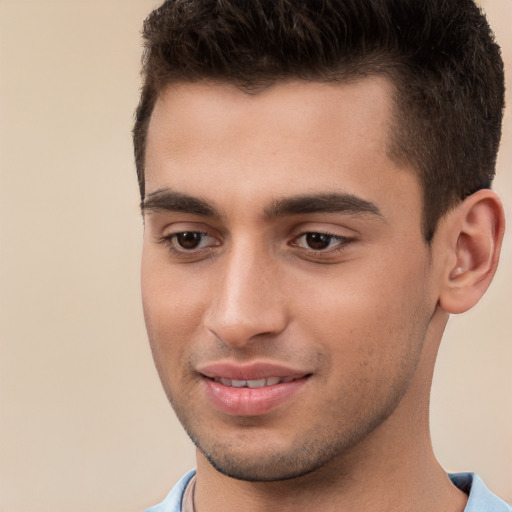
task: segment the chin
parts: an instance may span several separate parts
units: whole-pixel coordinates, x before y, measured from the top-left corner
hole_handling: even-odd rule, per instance
[[[237,460],[231,459],[224,456],[219,458],[203,452],[203,453],[211,465],[222,474],[231,478],[251,482],[273,482],[294,479],[308,474],[318,469],[317,465],[311,466],[311,460],[308,464],[292,465],[289,460],[284,460],[278,457],[274,457],[269,460],[265,459],[256,461]]]
[[[254,439],[250,440],[246,437],[235,442],[225,442],[221,444],[205,439],[198,440],[190,436],[197,448],[213,467],[222,474],[231,478],[251,482],[275,482],[300,478],[323,469],[336,460],[338,464],[359,440],[359,436],[338,436],[334,434],[328,438],[315,438],[300,442],[292,442],[281,439],[281,442],[269,443],[269,439],[265,435],[265,442],[258,442]]]

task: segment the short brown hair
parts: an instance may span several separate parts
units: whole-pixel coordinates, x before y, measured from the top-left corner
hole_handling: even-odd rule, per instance
[[[341,81],[376,74],[387,74],[395,87],[395,120],[391,135],[390,155],[416,168],[422,184],[424,200],[423,230],[426,241],[431,241],[440,217],[461,200],[482,188],[489,188],[493,179],[500,137],[504,98],[503,64],[498,46],[483,14],[472,0],[168,0],[150,14],[144,23],[143,87],[133,132],[135,157],[141,197],[145,195],[144,164],[148,124],[158,95],[169,83],[198,81],[231,82],[249,93],[283,80]]]

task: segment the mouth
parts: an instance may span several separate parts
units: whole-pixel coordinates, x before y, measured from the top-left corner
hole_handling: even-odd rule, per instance
[[[239,388],[247,388],[256,389],[270,386],[274,386],[281,383],[288,383],[297,379],[290,377],[271,377],[259,379],[246,380],[238,379],[231,379],[220,377],[216,377],[211,380],[228,387]]]
[[[259,362],[242,365],[235,364],[226,361],[206,365],[198,370],[204,384],[204,389],[207,400],[218,412],[231,416],[262,416],[293,402],[307,385],[313,373],[303,371],[278,364]]]

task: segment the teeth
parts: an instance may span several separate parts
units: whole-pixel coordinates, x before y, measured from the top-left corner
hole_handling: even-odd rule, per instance
[[[244,380],[221,378],[215,378],[214,380],[226,386],[238,388],[248,387],[249,388],[259,388],[267,386],[271,386],[276,385],[280,383],[286,383],[295,380],[291,377],[280,378],[278,377],[270,377],[265,379],[249,380]]]
[[[247,386],[250,388],[257,388],[264,387],[266,384],[266,379],[261,379],[259,380],[248,380],[247,382]]]

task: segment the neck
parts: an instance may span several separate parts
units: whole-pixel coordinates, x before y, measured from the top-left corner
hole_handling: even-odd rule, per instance
[[[439,343],[426,343],[418,369],[409,389],[393,413],[363,441],[315,471],[294,479],[270,482],[250,482],[233,479],[222,474],[212,467],[201,452],[197,453],[197,476],[195,494],[195,512],[265,512],[272,510],[300,512],[314,510],[326,512],[411,512],[432,512],[440,510],[447,512],[462,512],[468,497],[454,486],[434,456],[429,433],[429,411],[430,385],[437,349]],[[438,323],[439,339],[446,320],[441,317]]]
[[[232,479],[217,472],[202,455],[198,454],[198,470],[195,496],[196,512],[266,512],[270,510],[297,512],[316,510],[327,512],[370,512],[411,512],[430,512],[440,510],[448,512],[462,512],[468,497],[453,486],[435,458],[431,447],[419,442],[415,433],[416,441],[415,450],[410,450],[411,440],[395,439],[394,449],[388,450],[388,458],[366,457],[363,461],[361,452],[345,454],[344,460],[332,461],[314,472],[294,479],[272,482],[249,482]],[[380,436],[375,432],[375,441],[367,443],[366,452],[371,453],[374,446],[380,446]],[[399,446],[400,454],[396,453]]]

